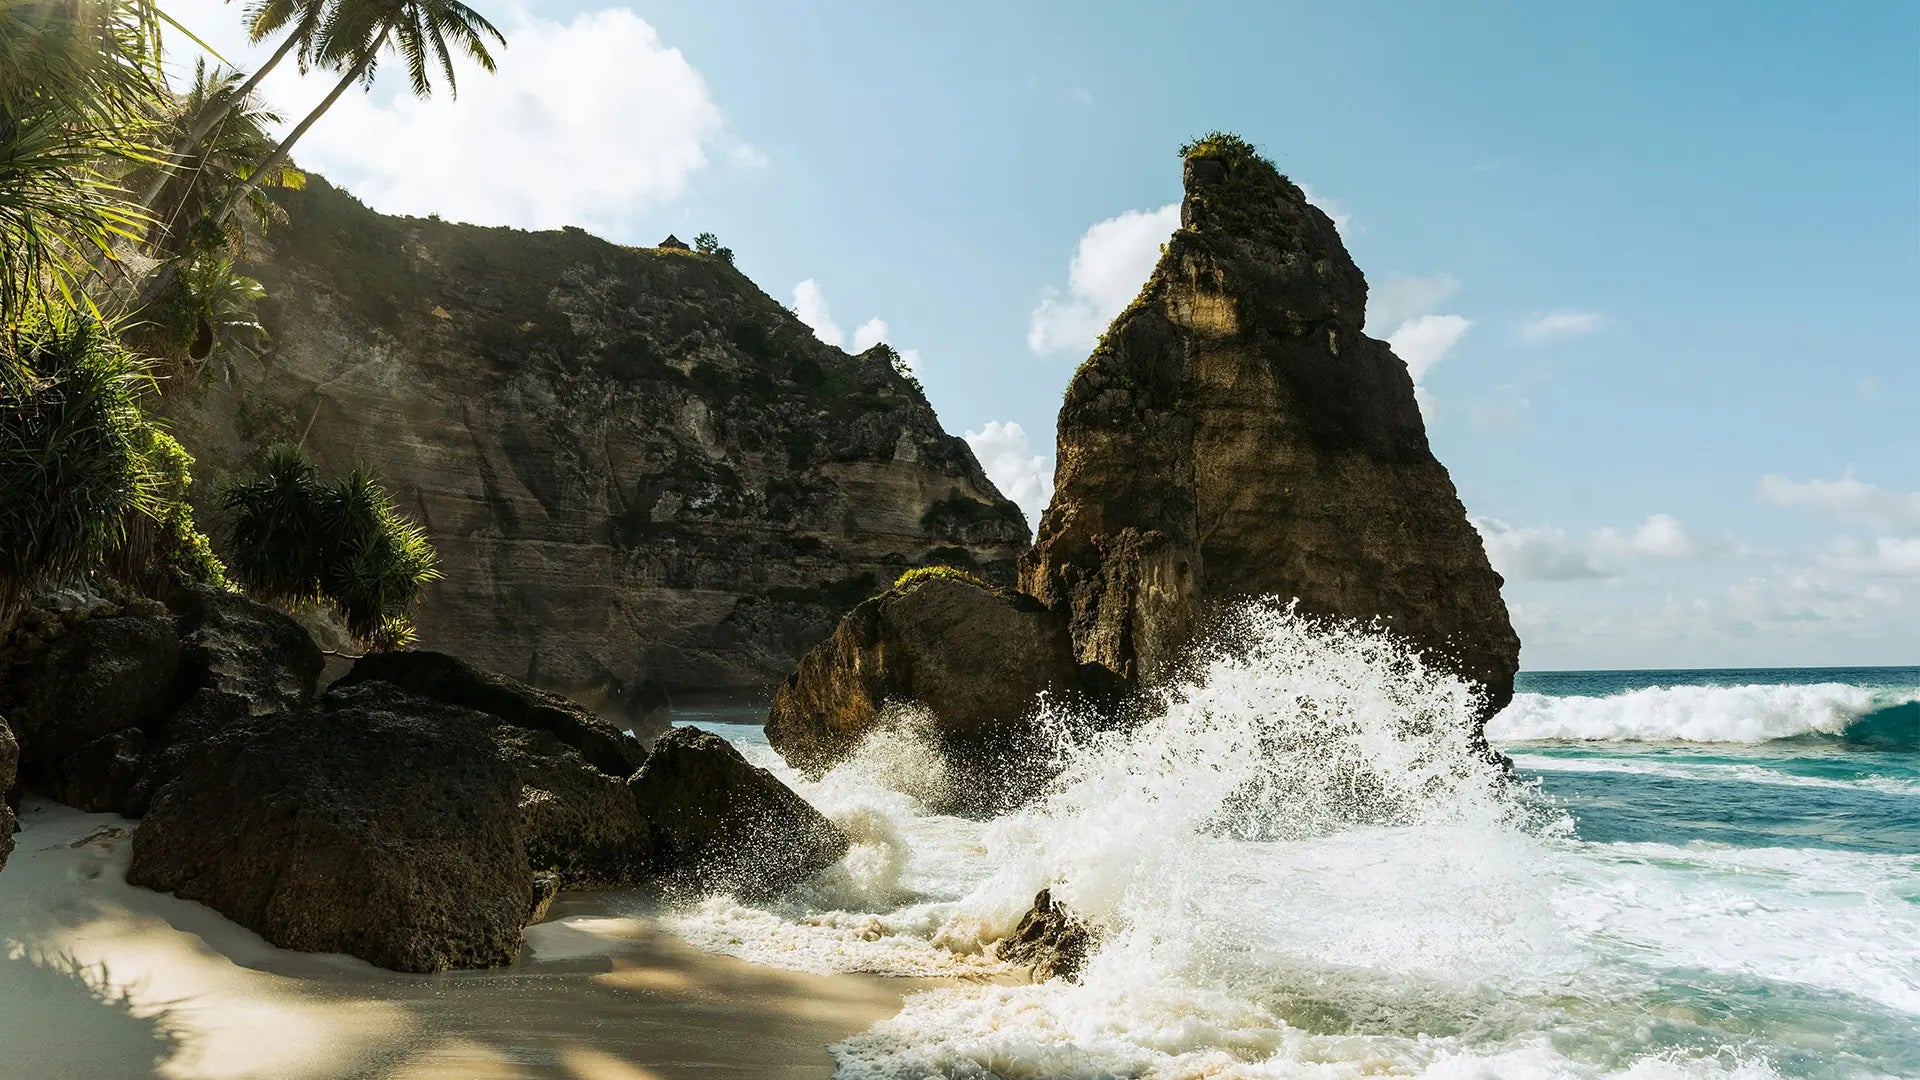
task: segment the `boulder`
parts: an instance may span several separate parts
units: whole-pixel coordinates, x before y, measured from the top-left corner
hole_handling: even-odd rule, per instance
[[[501,965],[516,958],[534,901],[532,877],[521,835],[519,780],[492,743],[493,717],[411,696],[390,685],[372,682],[333,691],[313,706],[237,722],[187,747],[178,772],[156,794],[146,818],[135,832],[128,881],[204,903],[283,948],[351,954],[395,971],[422,972]]]
[[[68,753],[46,784],[46,793],[57,801],[91,813],[114,813],[137,818],[145,809],[142,787],[149,758],[149,743],[145,732],[138,728],[127,728],[101,737]]]
[[[212,735],[231,723],[301,708],[313,702],[325,659],[305,628],[288,613],[231,592],[191,584],[180,588],[170,600],[180,634],[183,703],[165,725],[168,741],[184,742]]]
[[[497,756],[511,769],[519,783],[518,802],[523,843],[532,868],[553,873],[563,885],[573,888],[634,884],[646,879],[652,870],[653,834],[628,788],[626,776],[609,775],[586,761],[579,752],[549,732],[500,723],[496,719],[489,733]]]
[[[458,658],[443,653],[421,650],[366,654],[354,662],[353,668],[334,685],[347,686],[369,680],[385,681],[423,698],[487,713],[512,726],[547,732],[582,755],[588,763],[604,772],[625,779],[638,768],[646,753],[639,739],[566,698],[474,666]],[[665,729],[664,724],[648,735],[649,739]]]
[[[11,791],[15,778],[18,759],[18,745],[7,723],[0,718],[0,868],[2,870],[14,847],[14,835],[16,824],[11,804]]]
[[[1075,657],[1135,686],[1165,677],[1217,607],[1248,596],[1296,599],[1304,613],[1379,620],[1485,690],[1487,716],[1510,701],[1519,645],[1480,537],[1468,520],[1447,471],[1430,451],[1409,370],[1386,344],[1364,333],[1366,284],[1331,220],[1296,186],[1237,137],[1201,139],[1186,155],[1181,222],[1138,298],[1117,319],[1073,379],[1058,417],[1057,488],[1021,568],[1020,588],[1068,617]]]
[[[838,861],[850,846],[844,833],[765,769],[752,765],[723,737],[694,728],[681,726],[659,739],[628,785],[643,817],[653,825],[654,870],[676,886],[702,891],[728,891],[751,895],[772,893],[801,881]]]
[[[813,649],[776,692],[766,726],[769,742],[795,768],[815,777],[846,756],[883,722],[888,703],[922,704],[935,736],[958,763],[999,760],[1031,751],[1028,718],[1041,691],[1078,691],[1081,680],[1065,618],[1029,598],[950,571],[910,573],[891,589],[854,607],[827,641]]]
[[[16,661],[0,678],[0,712],[12,726],[19,744],[21,779],[32,788],[55,785],[68,754],[111,733],[157,723],[177,701],[176,683],[182,652],[171,618],[97,614],[92,617],[61,619],[40,632],[60,628],[43,651]]]
[[[1057,978],[1076,980],[1081,967],[1093,948],[1095,941],[1086,924],[1065,905],[1053,900],[1049,889],[1043,889],[1037,895],[1033,906],[1022,918],[1013,933],[996,945],[995,956],[999,960],[1028,968],[1033,981],[1039,982]]]

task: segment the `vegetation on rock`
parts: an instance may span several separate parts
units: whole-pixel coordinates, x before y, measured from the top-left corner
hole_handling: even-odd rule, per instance
[[[261,478],[232,487],[222,495],[222,504],[231,515],[229,534],[233,575],[252,593],[284,603],[320,601],[334,605],[349,630],[372,650],[389,650],[410,644],[414,637],[410,614],[428,583],[439,578],[436,553],[419,526],[402,514],[371,472],[357,467],[331,483],[324,482],[311,462],[296,447],[273,447]]]

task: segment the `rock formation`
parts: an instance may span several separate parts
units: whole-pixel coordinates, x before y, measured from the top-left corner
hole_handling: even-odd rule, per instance
[[[1243,596],[1296,597],[1303,612],[1380,620],[1487,688],[1489,715],[1510,701],[1519,648],[1492,568],[1444,467],[1431,454],[1407,367],[1381,342],[1363,334],[1366,285],[1331,220],[1292,183],[1235,136],[1202,139],[1186,156],[1181,222],[1138,298],[1122,313],[1071,382],[1059,416],[1056,492],[1021,567],[1021,588],[1069,616],[1076,657],[1134,683],[1162,676],[1214,605]]]
[[[1021,558],[1020,590],[1038,604],[978,589],[901,589],[855,608],[779,689],[767,726],[770,741],[796,766],[817,773],[857,745],[884,701],[920,702],[946,739],[994,726],[1016,737],[1038,687],[1062,688],[1078,663],[1078,689],[1100,699],[1165,679],[1212,612],[1241,598],[1270,596],[1296,601],[1302,613],[1379,621],[1487,691],[1481,722],[1510,701],[1519,648],[1494,573],[1446,471],[1430,452],[1409,372],[1387,345],[1363,333],[1366,285],[1330,219],[1238,137],[1215,135],[1188,148],[1181,222],[1147,283],[1074,376],[1059,415],[1056,489],[1033,548]],[[1064,633],[1068,655],[1056,653],[1055,634]]]
[[[1033,599],[953,572],[922,571],[907,575],[891,589],[854,607],[827,641],[814,649],[776,692],[766,727],[769,742],[796,768],[816,776],[857,747],[882,721],[887,704],[921,702],[933,734],[958,761],[988,763],[1033,752],[1022,723],[1041,691],[1072,692],[1081,682],[1065,620]],[[963,788],[975,787],[970,776],[959,781]],[[966,789],[952,794],[966,804]]]
[[[1052,898],[1050,889],[1043,889],[1036,896],[1033,907],[1024,915],[1014,931],[995,945],[995,957],[1001,961],[1027,967],[1033,981],[1040,982],[1057,978],[1076,980],[1082,966],[1096,944],[1093,935],[1084,921],[1065,905]]]
[[[204,903],[283,948],[347,953],[397,971],[427,972],[510,963],[517,955],[533,902],[532,874],[521,838],[517,776],[494,752],[490,718],[470,710],[422,701],[386,684],[370,683],[331,693],[314,707],[246,721],[192,746],[176,777],[159,791],[135,835],[128,882]]]
[[[263,359],[238,361],[231,378],[167,400],[174,432],[197,456],[195,492],[204,497],[252,469],[264,445],[296,439],[327,469],[368,462],[430,533],[444,573],[416,618],[423,644],[570,696],[610,716],[657,701],[661,692],[707,687],[768,692],[847,607],[913,566],[951,562],[1008,585],[1028,532],[1016,508],[995,491],[964,442],[943,432],[923,396],[880,346],[854,357],[826,344],[725,260],[680,249],[617,247],[576,230],[538,233],[381,216],[319,179],[283,196],[289,220],[270,231],[271,250],[247,269],[269,287],[261,315],[273,338]],[[217,531],[220,516],[201,506],[202,519]]]
[[[655,870],[678,885],[704,891],[732,891],[756,896],[783,889],[831,865],[846,853],[849,841],[841,831],[765,769],[753,766],[722,736],[684,726],[661,737],[629,785],[642,816],[652,824]]]

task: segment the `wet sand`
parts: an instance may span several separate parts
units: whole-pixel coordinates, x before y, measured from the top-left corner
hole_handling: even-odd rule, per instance
[[[17,849],[0,877],[0,1078],[90,1080],[243,1078],[420,1080],[554,1078],[569,1080],[649,1080],[831,1077],[828,1045],[897,1013],[903,998],[933,982],[852,975],[816,976],[771,969],[700,951],[656,929],[648,918],[615,913],[638,902],[617,894],[563,894],[546,921],[528,930],[528,948],[513,968],[429,976],[395,975],[352,958],[281,951],[201,905],[129,886],[123,881],[134,823],[111,815],[88,815],[49,803],[28,802]]]

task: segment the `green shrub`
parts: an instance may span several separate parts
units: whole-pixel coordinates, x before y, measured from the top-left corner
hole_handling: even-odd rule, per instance
[[[414,640],[409,611],[421,598],[425,585],[439,578],[436,555],[423,530],[396,508],[391,497],[370,471],[357,467],[333,483],[323,482],[313,466],[297,448],[282,445],[271,449],[263,477],[229,489],[221,500],[232,516],[229,532],[231,573],[250,591],[283,603],[321,601],[333,605],[354,635],[373,650],[400,648]]]
[[[222,589],[231,589],[224,564],[215,554],[206,535],[199,530],[187,495],[192,482],[193,457],[170,435],[148,421],[135,435],[145,483],[154,496],[152,513],[130,513],[123,540],[109,558],[109,571],[126,583],[150,590],[167,580],[182,578]]]
[[[917,568],[906,571],[894,582],[893,589],[898,590],[904,589],[920,581],[941,579],[957,581],[984,589],[988,587],[984,580],[969,572],[944,565],[936,565]]]
[[[0,339],[0,628],[10,624],[33,588],[44,581],[78,578],[93,569],[125,540],[129,520],[157,516],[161,507],[154,474],[142,455],[151,450],[153,433],[139,406],[140,397],[153,384],[145,363],[121,346],[113,328],[90,314],[36,313],[19,324],[12,339]]]

